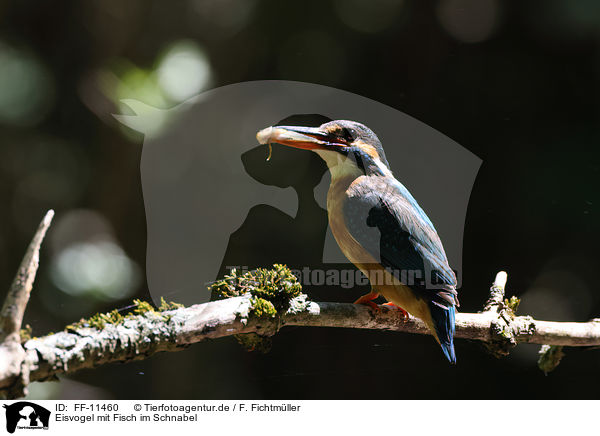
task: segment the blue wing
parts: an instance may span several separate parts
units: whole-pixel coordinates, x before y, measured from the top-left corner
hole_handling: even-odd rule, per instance
[[[456,287],[457,283],[455,275],[449,265],[440,239],[432,223],[405,187],[396,180],[389,177],[364,176],[353,183],[348,190],[343,212],[347,228],[352,237],[389,271],[410,288],[418,298],[424,298],[428,304],[436,332],[444,353],[450,362],[455,363],[456,359],[454,351],[453,338],[455,327],[455,305],[458,306]]]
[[[406,188],[395,179],[379,177],[362,177],[349,188],[344,206],[344,219],[349,232],[374,258],[380,260],[382,265],[399,278],[414,277],[414,282],[406,284],[427,298],[446,307],[457,304],[456,277],[449,265],[440,239],[432,223]],[[379,232],[374,232],[375,227]]]

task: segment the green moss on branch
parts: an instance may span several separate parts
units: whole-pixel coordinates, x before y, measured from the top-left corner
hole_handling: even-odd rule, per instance
[[[251,295],[249,316],[253,316],[259,319],[263,318],[274,318],[288,309],[290,305],[290,301],[300,295],[302,288],[296,277],[286,265],[274,264],[272,269],[261,268],[241,274],[234,269],[222,279],[217,281],[209,286],[213,299],[224,299],[249,294]],[[256,350],[266,352],[271,348],[271,338],[252,333],[235,336],[239,343],[246,349],[250,351]]]
[[[136,299],[133,300],[133,309],[130,313],[123,315],[117,308],[107,313],[97,313],[87,319],[82,319],[65,327],[65,331],[74,331],[83,328],[94,328],[98,330],[103,330],[108,324],[113,325],[122,325],[125,319],[130,319],[138,315],[142,315],[149,312],[162,314],[164,320],[168,322],[169,316],[161,313],[184,306],[173,302],[166,302],[161,296],[161,304],[156,308],[149,302]]]

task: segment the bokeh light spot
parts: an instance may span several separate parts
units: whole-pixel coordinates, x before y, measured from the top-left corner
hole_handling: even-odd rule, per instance
[[[59,254],[53,263],[51,269],[53,281],[64,292],[74,296],[92,296],[102,300],[119,300],[131,296],[139,281],[139,272],[137,266],[130,260],[119,246],[110,241],[76,243],[68,247]]]
[[[82,210],[76,210],[65,215],[57,222],[57,234],[53,234],[51,240],[54,253],[50,267],[50,275],[54,284],[66,294],[77,297],[84,297],[102,301],[120,300],[132,296],[140,282],[141,276],[139,266],[128,257],[121,247],[114,240],[110,226],[103,216],[94,211]]]
[[[582,278],[573,272],[557,269],[543,272],[535,281],[531,287],[521,297],[521,302],[518,313],[530,314],[537,319],[559,321],[586,321],[590,316],[589,310],[592,306],[592,297],[589,287]]]
[[[180,102],[191,97],[207,87],[211,79],[211,70],[208,58],[204,52],[195,42],[188,40],[183,40],[175,43],[169,48],[161,59],[157,68],[158,80],[159,85],[166,96],[173,101]]]
[[[198,16],[210,27],[213,32],[217,31],[219,37],[229,36],[235,34],[247,24],[252,16],[256,5],[256,0],[192,0],[191,5]]]
[[[500,15],[500,3],[496,0],[441,0],[437,9],[437,15],[441,25],[452,37],[462,42],[471,43],[481,42],[489,38],[498,27]]]
[[[41,121],[49,109],[53,93],[53,83],[48,73],[44,67],[33,55],[16,49],[0,42],[0,121],[10,124],[31,126]]]

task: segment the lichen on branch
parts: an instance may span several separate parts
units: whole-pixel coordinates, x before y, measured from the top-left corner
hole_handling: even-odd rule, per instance
[[[76,322],[66,326],[64,331],[75,331],[82,328],[94,328],[100,330],[104,329],[107,324],[116,325],[121,325],[125,319],[130,319],[137,315],[141,315],[150,312],[159,313],[183,307],[183,305],[178,303],[170,302],[165,301],[161,296],[161,304],[155,308],[151,303],[134,298],[132,305],[127,307],[130,312],[124,315],[121,313],[124,309],[115,309],[107,313],[98,313],[87,319],[83,318]],[[169,319],[167,315],[162,315],[165,322]]]
[[[211,284],[208,288],[211,292],[212,299],[217,300],[247,295],[251,295],[250,302],[249,315],[258,318],[269,318],[273,319],[284,313],[290,306],[290,301],[301,294],[302,287],[297,278],[286,265],[274,264],[272,269],[260,268],[240,274],[234,269],[222,279]],[[272,342],[270,336],[253,333],[233,335],[239,343],[246,349],[250,351],[260,351],[266,354],[271,348]]]

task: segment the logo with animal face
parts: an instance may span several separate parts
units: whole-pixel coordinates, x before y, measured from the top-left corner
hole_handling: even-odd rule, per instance
[[[14,433],[16,429],[48,429],[51,412],[43,407],[31,402],[23,401],[7,405],[2,405],[5,409],[6,423],[6,428],[9,433]]]
[[[186,304],[203,303],[211,298],[205,285],[224,275],[233,266],[244,268],[267,267],[274,263],[284,263],[298,271],[306,267],[323,270],[353,268],[336,243],[329,227],[326,206],[331,174],[317,154],[273,144],[271,153],[268,145],[257,145],[256,133],[269,125],[302,125],[315,127],[334,119],[354,120],[371,128],[381,141],[393,174],[411,192],[433,223],[442,241],[450,266],[456,271],[460,287],[464,225],[469,197],[481,160],[445,135],[406,114],[378,102],[341,90],[319,85],[286,81],[256,81],[225,86],[204,93],[168,110],[154,108],[134,100],[123,101],[133,112],[116,116],[122,123],[144,134],[141,162],[141,177],[147,222],[147,280],[150,292],[156,302],[161,296]],[[365,222],[365,232],[379,231]]]

